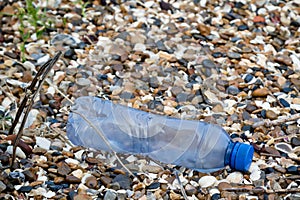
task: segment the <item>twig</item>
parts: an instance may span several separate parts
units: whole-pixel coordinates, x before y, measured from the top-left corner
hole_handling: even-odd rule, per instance
[[[119,157],[116,152],[111,145],[104,134],[93,124],[91,123],[89,119],[86,118],[83,114],[78,112],[74,110],[71,111],[76,114],[77,114],[85,120],[96,132],[103,140],[106,144],[111,150],[118,161],[125,170],[132,176],[136,178],[136,177],[123,163]]]
[[[59,90],[57,86],[52,83],[49,79],[44,80],[52,87],[57,91],[55,92],[58,92],[60,94],[72,104],[74,104],[74,102],[61,91]]]
[[[258,193],[266,193],[270,194],[275,193],[296,193],[300,192],[300,188],[296,188],[282,189],[273,190],[269,189],[259,188],[223,188],[222,190],[234,192],[241,192]]]
[[[21,125],[15,139],[13,143],[13,152],[12,156],[11,169],[13,168],[13,164],[15,160],[16,156],[16,149],[20,139],[22,135],[23,129],[27,119],[29,113],[33,105],[35,97],[39,92],[44,81],[51,69],[59,58],[62,52],[58,52],[53,59],[48,60],[39,70],[35,77],[34,78],[31,84],[27,89],[24,99],[23,99],[19,108],[17,112],[16,117],[9,131],[9,135],[13,134],[15,128],[23,112],[24,108],[26,108],[23,119],[22,120]],[[36,89],[35,91],[36,84],[38,84]],[[27,102],[29,104],[26,106]]]
[[[292,115],[284,117],[285,118],[282,118],[275,120],[272,121],[268,119],[258,122],[255,123],[251,126],[254,128],[256,128],[260,126],[266,126],[268,127],[281,124],[286,122],[293,121],[294,121],[300,118],[300,113],[299,113]]]
[[[180,189],[183,196],[185,200],[188,200],[188,198],[186,194],[185,189],[184,189],[181,181],[178,174],[178,170],[175,170],[174,172],[180,186]]]

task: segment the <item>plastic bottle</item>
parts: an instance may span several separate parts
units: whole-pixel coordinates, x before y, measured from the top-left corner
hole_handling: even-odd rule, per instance
[[[114,151],[120,153],[139,154],[169,164],[173,164],[182,166],[206,173],[215,171],[223,168],[228,165],[232,168],[241,171],[247,171],[252,161],[254,151],[252,146],[247,144],[237,142],[233,142],[226,132],[219,126],[200,121],[192,120],[185,120],[149,113],[136,109],[112,103],[111,101],[105,100],[95,97],[80,97],[76,100],[68,119],[67,128],[67,135],[73,144],[101,150],[111,151],[111,150],[101,136],[95,130],[81,115],[88,119],[105,137]]]

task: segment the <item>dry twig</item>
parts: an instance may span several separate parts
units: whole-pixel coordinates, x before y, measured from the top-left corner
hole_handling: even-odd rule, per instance
[[[27,88],[25,96],[21,103],[21,104],[17,112],[16,117],[9,131],[9,135],[12,135],[16,126],[19,121],[24,109],[25,109],[24,116],[22,120],[21,125],[18,132],[16,137],[13,143],[13,152],[11,166],[9,167],[13,168],[13,164],[15,160],[16,154],[16,149],[20,139],[22,135],[23,129],[30,111],[34,102],[34,100],[36,96],[39,92],[44,81],[51,69],[59,58],[62,52],[58,52],[53,59],[51,59],[44,64],[39,70],[33,80],[29,87]]]
[[[136,177],[124,164],[119,157],[116,152],[111,145],[104,134],[93,124],[91,123],[89,119],[88,119],[81,113],[74,110],[71,111],[76,114],[77,114],[83,118],[89,125],[90,126],[95,130],[98,135],[102,138],[105,143],[109,148],[112,152],[118,161],[121,165],[131,176]]]
[[[282,118],[275,120],[272,121],[268,119],[258,122],[255,123],[251,126],[254,128],[256,128],[260,126],[264,126],[268,127],[282,124],[283,123],[291,121],[297,121],[295,120],[300,119],[300,113],[298,113],[293,115],[292,115],[284,117],[285,118]]]

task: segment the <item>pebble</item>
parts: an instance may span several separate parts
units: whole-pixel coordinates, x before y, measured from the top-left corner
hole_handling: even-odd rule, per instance
[[[117,193],[114,191],[109,189],[105,192],[104,199],[105,200],[113,200],[117,198]]]
[[[120,174],[116,176],[112,181],[114,183],[118,183],[122,189],[130,189],[131,187],[132,182],[130,178],[131,177],[129,177],[126,175]]]
[[[57,166],[57,170],[58,174],[63,175],[61,176],[65,176],[67,175],[72,171],[68,164],[67,164],[63,161],[62,161],[58,163]]]
[[[37,146],[47,150],[49,150],[51,145],[51,141],[46,138],[42,137],[38,137],[34,138],[36,139],[36,144]]]
[[[235,183],[239,184],[243,182],[243,174],[240,172],[232,172],[234,173],[230,173],[226,178],[226,180],[230,182],[231,183]]]
[[[252,94],[253,97],[265,97],[269,94],[269,90],[266,88],[259,88],[255,90],[254,90]]]
[[[88,86],[91,85],[91,81],[89,79],[85,78],[78,78],[76,81],[77,85],[81,86],[82,87]]]
[[[271,110],[267,110],[266,113],[266,118],[273,120],[278,118],[278,116],[275,112]]]
[[[217,180],[214,176],[204,176],[200,178],[198,182],[201,187],[204,188],[210,187],[216,184]]]
[[[242,56],[238,53],[232,52],[228,52],[227,55],[229,58],[234,59],[240,59],[241,57]]]

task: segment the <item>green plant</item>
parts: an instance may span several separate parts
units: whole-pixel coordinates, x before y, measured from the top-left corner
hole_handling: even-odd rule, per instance
[[[79,4],[81,8],[81,14],[84,18],[86,15],[86,8],[89,2],[85,2],[82,0],[79,0],[75,1],[75,4]]]
[[[37,7],[34,6],[34,4],[33,0],[25,0],[26,4],[25,8],[20,8],[18,9],[18,13],[15,15],[17,16],[20,23],[19,29],[21,36],[22,42],[20,45],[21,57],[22,63],[26,60],[25,56],[26,48],[25,50],[25,45],[28,40],[33,33],[35,33],[37,38],[40,39],[43,34],[47,26],[47,24],[48,20],[45,12],[42,12],[41,8]],[[33,30],[32,30],[26,25],[29,24],[35,29]]]

